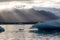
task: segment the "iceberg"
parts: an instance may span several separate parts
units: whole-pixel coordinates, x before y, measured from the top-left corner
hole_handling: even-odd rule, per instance
[[[56,19],[58,20],[51,20],[47,21],[40,23],[42,22],[38,22],[38,23],[33,25],[31,28],[37,28],[39,30],[43,29],[44,30],[60,30],[60,19]]]

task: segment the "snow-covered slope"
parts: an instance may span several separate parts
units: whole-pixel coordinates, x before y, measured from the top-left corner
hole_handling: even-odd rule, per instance
[[[53,13],[57,16],[60,16],[60,8],[55,8],[43,7],[36,7],[32,8],[38,11],[45,10],[43,11],[48,11]]]

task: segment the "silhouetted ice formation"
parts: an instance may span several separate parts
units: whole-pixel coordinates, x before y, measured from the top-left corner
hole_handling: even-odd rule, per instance
[[[39,30],[30,30],[30,32],[32,32],[40,34],[59,34],[60,36],[60,19],[56,19],[58,20],[53,20],[47,21],[40,23],[40,22],[36,24],[35,24],[30,28],[34,29],[32,28],[37,28]]]
[[[4,32],[6,30],[4,28],[0,26],[0,33]]]
[[[60,30],[60,19],[56,20],[54,20],[46,21],[42,23],[39,22],[39,23],[33,25],[32,28],[44,29],[55,29]]]
[[[56,19],[58,20],[54,20],[46,21],[42,23],[39,22],[39,23],[33,25],[32,28],[38,28],[40,31],[40,29],[51,30],[60,30],[60,19]]]

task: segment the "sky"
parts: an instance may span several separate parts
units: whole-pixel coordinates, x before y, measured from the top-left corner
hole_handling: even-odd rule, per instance
[[[60,0],[0,0],[0,9],[4,9],[8,8],[19,7],[17,8],[24,6],[24,8],[28,9],[34,7],[45,7],[54,8],[58,8],[59,10],[60,6]],[[6,6],[7,6],[7,7],[6,8]]]
[[[3,5],[8,4],[8,6],[11,2],[11,6],[14,2],[14,5],[18,3],[21,4],[19,3],[23,4],[25,4],[23,3],[27,4],[28,7],[28,5],[31,6],[29,5],[34,6],[42,7],[40,6],[45,7],[60,7],[60,0],[0,0],[0,4],[2,5],[3,3]]]

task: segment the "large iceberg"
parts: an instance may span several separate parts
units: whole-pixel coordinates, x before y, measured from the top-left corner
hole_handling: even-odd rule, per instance
[[[33,25],[31,28],[38,28],[38,30],[42,29],[47,30],[60,30],[60,19],[56,19],[58,20],[53,20],[47,21],[40,23],[42,22],[38,22],[38,23]]]

